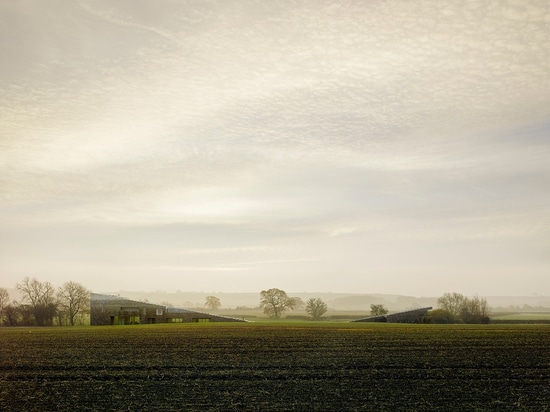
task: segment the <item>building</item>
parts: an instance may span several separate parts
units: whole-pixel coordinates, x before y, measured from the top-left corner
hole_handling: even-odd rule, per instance
[[[354,322],[376,322],[399,323],[422,323],[423,318],[427,315],[428,311],[432,309],[432,307],[421,308],[412,310],[384,315],[369,317],[351,321]]]
[[[90,325],[118,325],[141,324],[172,323],[205,322],[244,322],[244,320],[240,319],[193,311],[144,302],[136,301],[117,296],[107,295],[92,293],[90,305]]]

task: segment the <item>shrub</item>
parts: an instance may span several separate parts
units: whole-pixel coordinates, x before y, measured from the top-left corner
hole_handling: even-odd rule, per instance
[[[461,320],[450,312],[446,310],[442,309],[436,309],[428,312],[428,313],[423,319],[423,323],[440,324],[446,324],[461,323]]]

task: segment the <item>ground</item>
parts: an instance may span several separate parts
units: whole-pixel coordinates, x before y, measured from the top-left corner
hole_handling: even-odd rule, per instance
[[[61,328],[0,328],[0,410],[10,411],[77,410],[194,410],[198,411],[257,410],[418,410],[515,410],[538,411],[549,410],[550,388],[550,356],[547,349],[550,326],[543,325],[408,325],[295,322],[226,324],[151,325]]]

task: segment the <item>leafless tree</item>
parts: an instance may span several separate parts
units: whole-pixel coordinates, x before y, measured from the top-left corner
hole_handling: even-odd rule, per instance
[[[462,319],[465,323],[489,323],[489,309],[486,298],[480,298],[476,296],[472,298],[466,298],[462,307],[460,315]]]
[[[455,317],[460,317],[466,298],[465,296],[459,293],[454,292],[452,293],[445,293],[438,299],[438,303],[439,307],[445,310]]]
[[[441,309],[445,311],[458,321],[466,323],[489,323],[489,308],[486,299],[477,297],[470,298],[458,293],[446,293],[438,299],[438,303]]]
[[[23,304],[27,304],[36,324],[39,326],[51,325],[57,309],[55,298],[55,290],[52,284],[48,282],[42,282],[34,278],[25,277],[25,278],[21,283],[17,284],[17,288],[20,292],[22,296]]]
[[[66,315],[69,325],[74,326],[77,318],[90,308],[90,291],[82,285],[76,282],[70,281],[63,284],[63,286],[59,288],[57,294],[59,309]]]
[[[4,307],[3,312],[3,324],[7,326],[18,326],[22,314],[21,309],[18,305],[16,301]]]
[[[34,306],[41,304],[55,303],[54,288],[52,284],[48,282],[42,282],[35,278],[25,277],[22,282],[17,284],[17,289],[21,292],[24,302]]]

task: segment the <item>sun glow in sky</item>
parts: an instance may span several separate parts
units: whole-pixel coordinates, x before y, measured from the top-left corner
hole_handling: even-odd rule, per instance
[[[254,292],[273,287],[294,291],[385,293],[432,296],[450,291],[486,295],[550,294],[550,4],[544,0],[440,2],[283,0],[155,1],[59,0],[49,1],[0,1],[0,286],[12,288],[27,275],[59,285],[72,279],[95,291],[146,290]]]

